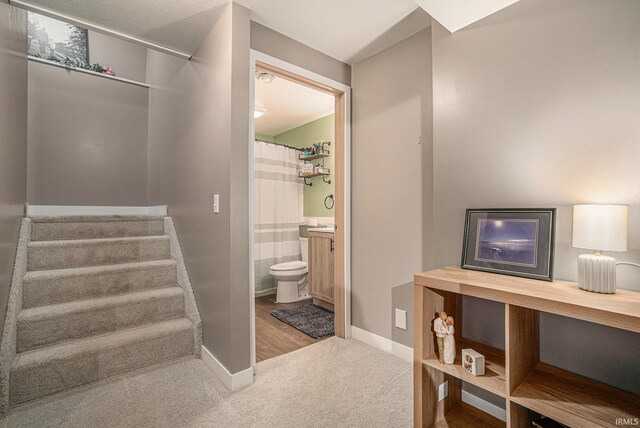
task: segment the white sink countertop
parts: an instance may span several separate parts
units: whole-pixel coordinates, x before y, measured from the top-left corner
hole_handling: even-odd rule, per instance
[[[325,227],[320,227],[308,228],[307,231],[310,232],[316,232],[329,233],[333,233],[335,230],[333,226],[329,226]]]

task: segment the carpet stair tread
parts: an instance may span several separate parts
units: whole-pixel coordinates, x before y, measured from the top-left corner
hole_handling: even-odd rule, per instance
[[[88,216],[84,217],[70,216],[71,217],[32,217],[31,241],[45,241],[91,239],[146,236],[158,236],[164,234],[164,219],[159,217],[151,217],[131,216],[127,217],[107,216]]]
[[[177,284],[176,262],[172,259],[156,260],[108,265],[58,269],[53,269],[27,272],[23,279],[23,309],[51,304],[55,304],[120,294],[154,288],[160,288]]]
[[[25,402],[67,389],[193,353],[193,324],[186,317],[173,320],[160,322],[146,326],[129,329],[18,353],[12,364],[10,388],[10,397],[13,404]]]
[[[181,287],[173,286],[118,295],[32,308],[21,311],[18,317],[17,330],[17,346],[18,352],[59,342],[76,339],[165,320],[178,318],[184,315],[184,293]]]
[[[121,222],[144,221],[149,221],[164,220],[163,216],[126,215],[67,215],[65,216],[28,216],[33,223],[71,223],[94,222]]]
[[[44,241],[33,241],[28,244],[27,271],[58,269],[106,265],[155,260],[170,258],[169,238],[167,235],[157,236],[127,237],[72,240]]]

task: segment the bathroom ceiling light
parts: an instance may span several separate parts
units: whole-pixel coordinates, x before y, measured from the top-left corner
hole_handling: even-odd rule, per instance
[[[256,79],[263,83],[270,83],[275,79],[275,75],[266,72],[260,71],[256,71]]]
[[[266,109],[256,108],[254,110],[254,118],[256,118],[256,119],[260,117],[265,113],[268,111]]]

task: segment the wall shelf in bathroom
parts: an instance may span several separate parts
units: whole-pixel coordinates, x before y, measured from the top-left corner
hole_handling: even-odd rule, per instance
[[[299,175],[300,178],[311,178],[323,176],[328,176],[330,175],[329,171],[328,173],[304,173],[300,172]]]
[[[313,155],[305,156],[301,154],[299,155],[299,159],[305,161],[315,160],[316,159],[329,157],[330,155],[329,151],[324,153],[314,154]]]

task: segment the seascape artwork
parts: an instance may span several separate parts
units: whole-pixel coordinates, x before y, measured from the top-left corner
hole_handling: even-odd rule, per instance
[[[482,219],[478,220],[475,260],[480,261],[497,262],[507,264],[531,267],[537,267],[537,243],[539,222],[535,220]]]

